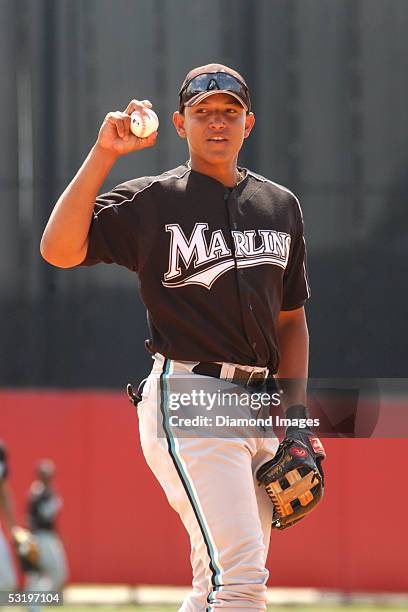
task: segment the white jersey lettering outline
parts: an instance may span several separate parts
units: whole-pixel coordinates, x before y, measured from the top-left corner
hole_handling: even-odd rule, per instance
[[[205,233],[208,228],[208,223],[196,223],[189,239],[186,236],[179,224],[167,224],[164,229],[171,234],[169,254],[169,266],[162,283],[165,287],[174,288],[195,284],[210,289],[214,282],[223,274],[236,266],[242,268],[268,264],[286,268],[289,256],[291,237],[288,233],[272,230],[257,230],[231,231],[235,249],[235,259],[232,255],[221,229],[213,231],[208,245]],[[256,237],[260,238],[260,244],[255,246]],[[187,273],[192,265],[195,271]],[[184,272],[180,264],[182,260],[184,267]],[[205,265],[205,270],[197,270]],[[209,266],[205,264],[215,262]]]

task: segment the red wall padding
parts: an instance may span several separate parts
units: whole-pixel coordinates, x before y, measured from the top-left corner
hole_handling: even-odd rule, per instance
[[[4,391],[0,392],[0,436],[8,447],[11,468],[10,483],[13,490],[18,521],[24,522],[24,502],[36,461],[43,457],[51,457],[57,465],[56,487],[65,500],[59,524],[70,562],[71,580],[77,582],[95,582],[187,585],[191,580],[188,537],[175,512],[169,507],[162,491],[145,463],[140,446],[136,411],[128,402],[124,393],[92,391]],[[270,585],[314,587],[364,591],[408,591],[408,531],[406,525],[406,511],[408,499],[406,469],[407,445],[405,439],[331,440],[325,441],[328,458],[325,463],[327,485],[324,502],[304,523],[284,532],[273,532],[268,560]]]

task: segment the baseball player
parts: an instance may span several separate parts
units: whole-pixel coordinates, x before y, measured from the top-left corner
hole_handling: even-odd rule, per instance
[[[11,498],[7,483],[8,469],[7,452],[4,444],[0,439],[0,513],[4,516],[6,528],[11,532],[15,524]],[[17,584],[17,579],[13,563],[5,536],[0,525],[0,590],[12,590],[16,588]]]
[[[56,530],[55,523],[62,506],[62,501],[52,487],[52,482],[55,472],[55,465],[50,459],[42,459],[36,467],[37,479],[31,484],[28,497],[27,510],[29,527],[37,542],[39,554],[39,571],[29,572],[26,587],[30,590],[60,590],[64,585],[67,579],[67,563],[64,548]]]
[[[234,430],[230,436],[178,436],[169,405],[170,394],[182,379],[205,384],[223,394],[238,386],[248,397],[263,384],[268,373],[284,379],[306,379],[308,368],[308,333],[303,304],[309,296],[302,217],[299,202],[291,191],[238,164],[238,153],[256,123],[246,82],[237,71],[217,63],[191,69],[180,86],[178,110],[172,116],[177,135],[188,142],[189,161],[160,175],[131,179],[99,197],[97,193],[116,161],[123,155],[154,146],[158,132],[140,140],[129,131],[130,113],[152,107],[148,100],[132,100],[123,111],[108,112],[89,155],[56,204],[44,232],[40,249],[45,260],[62,268],[103,262],[123,265],[138,274],[141,297],[147,309],[151,337],[145,342],[154,359],[153,368],[141,393],[138,409],[140,437],[145,458],[164,490],[171,506],[177,511],[190,536],[193,589],[181,607],[182,612],[222,609],[266,610],[267,557],[272,519],[272,505],[265,488],[257,486],[256,471],[274,456],[279,443],[273,435],[262,434],[257,426]],[[299,385],[292,398],[297,414],[305,414],[304,388]]]
[[[14,546],[16,556],[23,574],[38,568],[38,548],[34,536],[26,529],[21,527],[16,524],[12,505],[11,495],[6,481],[8,476],[8,466],[7,455],[4,443],[0,440],[0,514],[3,513],[6,526],[10,534],[11,540]],[[14,567],[4,535],[0,527],[0,590],[8,590],[12,591],[17,588],[18,582]]]

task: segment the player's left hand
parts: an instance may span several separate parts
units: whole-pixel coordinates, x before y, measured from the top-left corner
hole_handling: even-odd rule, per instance
[[[285,437],[279,446],[273,459],[267,462],[257,470],[256,476],[260,484],[264,485],[273,505],[272,527],[279,529],[284,529],[295,524],[307,516],[316,506],[323,496],[324,486],[324,475],[321,464],[326,455],[321,441],[311,430],[294,426],[287,427]]]
[[[286,429],[285,439],[293,439],[295,442],[300,441],[309,449],[313,456],[322,479],[322,484],[324,487],[324,473],[321,464],[326,455],[323,445],[319,438],[309,429],[295,426],[291,426]]]

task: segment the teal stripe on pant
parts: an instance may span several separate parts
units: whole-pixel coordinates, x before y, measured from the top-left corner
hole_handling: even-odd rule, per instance
[[[171,431],[168,420],[167,402],[168,390],[168,383],[167,381],[169,373],[170,361],[166,358],[164,362],[163,369],[160,379],[160,389],[161,393],[160,408],[163,419],[163,428],[166,436],[169,452],[176,470],[179,476],[198,522],[206,547],[210,561],[209,565],[212,572],[211,580],[213,587],[207,598],[208,603],[212,604],[212,597],[214,592],[218,591],[221,585],[220,580],[220,568],[216,565],[215,556],[211,540],[205,526],[205,522],[202,516],[190,482],[189,477],[184,468],[180,457],[178,454],[174,438]]]

